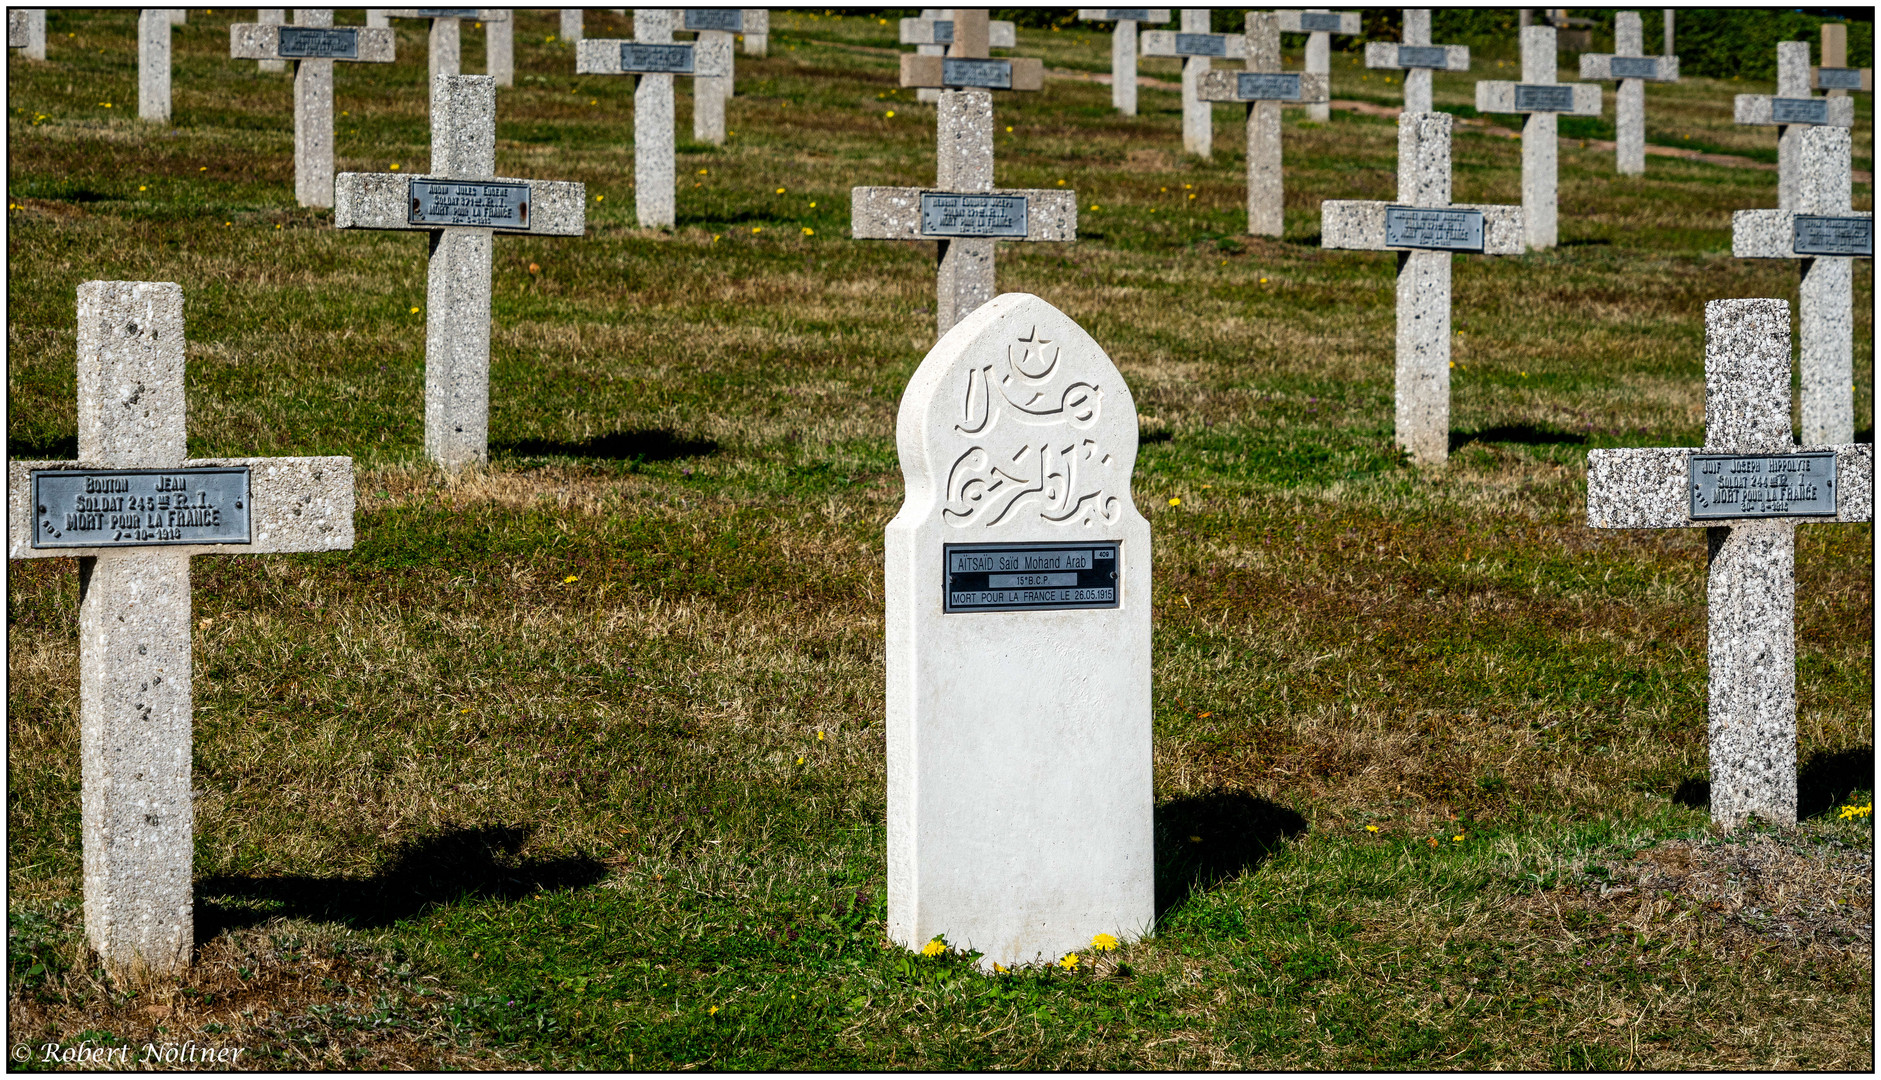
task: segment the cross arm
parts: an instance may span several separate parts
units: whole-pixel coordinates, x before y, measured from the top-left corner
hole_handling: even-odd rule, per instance
[[[1076,241],[1077,224],[1077,192],[1064,189],[1001,189],[980,193],[962,193],[898,187],[853,187],[851,237],[858,239],[916,240],[991,236],[997,239],[1013,241],[1058,242]],[[985,207],[996,209],[1016,197],[1025,199],[1024,233],[1015,234],[1011,227],[1004,231],[936,233],[923,232],[923,195],[939,196],[947,200],[977,200]]]
[[[1813,257],[1812,254],[1829,254],[1828,250],[1815,250],[1799,254],[1795,250],[1795,212],[1775,209],[1735,210],[1732,225],[1732,256],[1738,258],[1786,259]],[[1804,215],[1810,216],[1865,219],[1872,223],[1872,212],[1851,212],[1830,215]],[[1837,253],[1856,257],[1865,254],[1858,251]],[[1867,256],[1871,257],[1871,240]],[[1873,234],[1870,223],[1869,238]]]
[[[1718,452],[1689,447],[1599,449],[1589,450],[1587,482],[1588,526],[1595,528],[1689,528],[1741,524],[1750,519],[1692,519],[1691,514],[1691,477],[1689,459],[1693,454]],[[1796,447],[1795,452],[1834,452],[1836,460],[1836,516],[1793,519],[1802,522],[1862,522],[1872,520],[1873,482],[1873,444]]]
[[[899,23],[900,44],[917,45],[952,45],[952,20],[940,20],[905,17]],[[989,48],[1011,49],[1016,48],[1016,23],[1004,20],[988,20]]]
[[[673,43],[650,43],[611,39],[584,39],[577,42],[577,74],[631,75],[636,74],[673,74],[708,77],[730,75],[734,67],[730,40],[723,39]]]
[[[1479,112],[1502,113],[1546,112],[1598,117],[1602,109],[1602,87],[1595,83],[1543,84],[1524,84],[1511,81],[1486,80],[1475,83],[1476,107]],[[1518,93],[1518,86],[1526,88]]]
[[[1375,41],[1365,43],[1365,66],[1370,69],[1403,70],[1413,68],[1459,71],[1468,70],[1471,61],[1468,46],[1456,45],[1417,46]],[[1441,52],[1442,64],[1427,61],[1434,61]]]
[[[299,27],[268,24],[230,24],[230,56],[234,59],[334,59],[350,61],[385,63],[394,62],[395,32],[388,28],[337,27]],[[282,31],[287,32],[291,49],[286,54],[281,51]]]
[[[248,467],[250,543],[164,545],[162,550],[187,554],[266,554],[350,549],[354,543],[355,484],[352,457],[283,457],[255,458],[190,459],[183,468]],[[30,477],[35,470],[72,470],[92,468],[76,461],[12,461],[8,463],[8,558],[13,559],[95,555],[138,548],[114,547],[33,548],[32,541],[35,514]]]
[[[1639,57],[1584,53],[1580,55],[1579,78],[1609,81],[1624,78],[1639,78],[1648,81],[1677,81],[1679,77],[1679,58],[1674,56]],[[1627,61],[1643,62],[1651,61],[1652,75],[1614,74],[1613,67],[1616,59],[1624,65]]]
[[[1244,35],[1193,34],[1176,31],[1155,30],[1141,32],[1139,39],[1141,55],[1147,57],[1178,57],[1201,56],[1230,59],[1245,59],[1246,39]]]
[[[1873,89],[1873,73],[1871,68],[1852,69],[1844,68],[1826,68],[1828,78],[1824,79],[1825,69],[1818,67],[1810,67],[1810,84],[1813,89],[1848,89],[1871,93]]]
[[[1082,21],[1119,21],[1130,20],[1155,24],[1167,23],[1171,18],[1171,9],[1078,9],[1078,19]],[[1139,14],[1144,18],[1137,18]]]
[[[506,178],[468,179],[419,175],[363,173],[339,173],[335,179],[335,228],[429,231],[452,226],[437,222],[411,222],[412,186],[415,182],[461,185],[526,185],[528,189],[527,228],[497,227],[497,232],[555,236],[580,236],[585,234],[585,185],[577,182],[526,180]],[[463,227],[493,227],[466,222]]]
[[[510,9],[468,9],[440,8],[438,9],[381,9],[382,14],[389,18],[411,19],[449,17],[487,22],[498,22],[509,21]]]
[[[1804,119],[1776,117],[1777,101],[1794,101],[1799,99],[1780,98],[1772,95],[1734,95],[1734,123],[1746,125],[1773,125],[1812,122]],[[1821,104],[1828,126],[1848,128],[1853,126],[1854,99],[1849,97],[1805,98],[1800,100]],[[1818,106],[1812,104],[1806,107],[1812,109]]]
[[[1386,243],[1386,208],[1404,204],[1370,200],[1328,200],[1321,203],[1322,217],[1321,246],[1325,249],[1396,251],[1431,250],[1431,248],[1394,246]],[[1451,204],[1441,207],[1410,207],[1417,210],[1479,211],[1483,218],[1483,246],[1480,252],[1464,249],[1465,254],[1504,255],[1522,254],[1524,247],[1522,207],[1518,205]]]
[[[988,59],[900,54],[900,86],[905,87],[932,88],[980,88],[1022,91],[1037,91],[1043,88],[1043,63],[1036,58]]]
[[[1316,104],[1329,102],[1329,76],[1325,73],[1291,72],[1243,72],[1228,70],[1216,70],[1203,73],[1197,87],[1198,98],[1205,101],[1246,102],[1270,100],[1288,104]]]
[[[1276,11],[1279,30],[1284,33],[1307,33],[1319,31],[1349,35],[1361,33],[1361,18],[1359,12],[1323,12],[1311,13],[1292,9]],[[1339,20],[1337,30],[1325,25],[1305,25],[1308,23],[1332,18]]]

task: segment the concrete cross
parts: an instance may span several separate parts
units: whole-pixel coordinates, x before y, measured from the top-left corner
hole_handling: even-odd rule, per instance
[[[922,9],[919,18],[902,18],[899,22],[899,40],[901,44],[912,44],[916,46],[916,54],[924,56],[944,56],[953,40],[953,23],[948,9]],[[988,48],[1016,49],[1016,23],[1000,20],[988,20]],[[939,100],[940,89],[934,87],[918,87],[916,101],[932,104]]]
[[[1789,305],[1774,299],[1714,300],[1705,306],[1705,445],[1701,448],[1594,449],[1588,453],[1588,526],[1595,528],[1707,528],[1708,537],[1708,613],[1710,804],[1713,821],[1732,827],[1753,813],[1783,826],[1796,821],[1796,719],[1794,621],[1794,529],[1801,523],[1859,522],[1872,520],[1873,450],[1871,444],[1793,445],[1790,433]]]
[[[1662,9],[1662,55],[1669,57],[1675,55],[1674,38],[1675,8]]]
[[[1425,113],[1433,111],[1432,72],[1436,70],[1467,71],[1470,65],[1469,48],[1461,45],[1432,45],[1431,40],[1431,13],[1429,9],[1402,9],[1401,43],[1366,42],[1365,65],[1368,69],[1403,70],[1404,113]]]
[[[114,977],[129,980],[177,972],[189,964],[193,945],[192,670],[190,559],[198,555],[308,552],[351,549],[354,539],[353,461],[346,457],[187,459],[183,294],[175,283],[90,281],[77,286],[78,460],[8,462],[8,550],[10,559],[78,556],[81,791],[85,926],[88,938]]]
[[[735,92],[735,52],[732,47],[734,37],[761,23],[768,29],[768,11],[755,9],[697,8],[681,10],[681,29],[696,34],[696,42],[715,51],[722,50],[726,58],[726,69],[723,75],[699,75],[694,78],[693,114],[694,140],[721,146],[726,138],[725,103]]]
[[[8,13],[8,48],[19,48],[27,58],[42,61],[46,59],[46,9],[9,8]]]
[[[514,87],[514,11],[504,12],[508,17],[484,22],[486,63],[486,74],[495,79],[499,87]]]
[[[334,26],[332,9],[295,9],[296,26],[265,24],[230,24],[230,57],[294,62],[295,195],[301,206],[332,207],[334,203],[334,61],[391,63],[394,59],[395,34],[392,30]]]
[[[1035,59],[987,59],[988,35],[986,11],[955,11],[955,33],[948,57],[901,54],[901,86],[932,86],[942,90],[937,109],[937,181],[933,188],[857,187],[852,189],[852,239],[938,240],[936,335],[942,335],[995,295],[995,244],[997,240],[1072,242],[1076,239],[1077,207],[1075,190],[994,189],[993,89],[1036,90],[1042,86],[1042,63]]]
[[[1851,134],[1846,128],[1817,126],[1803,129],[1794,148],[1797,180],[1794,209],[1736,211],[1733,216],[1733,257],[1799,259],[1802,382],[1801,437],[1805,444],[1845,443],[1854,441],[1852,259],[1873,257],[1873,213],[1851,210]]]
[[[487,461],[493,233],[580,237],[585,231],[585,186],[579,183],[506,178],[495,176],[495,83],[491,77],[440,75],[431,93],[434,104],[430,172],[422,176],[397,173],[341,173],[336,182],[335,227],[342,229],[408,230],[429,232],[425,394],[425,450],[448,472]]]
[[[730,40],[673,43],[674,15],[670,9],[638,9],[634,17],[635,41],[590,38],[576,43],[576,73],[637,76],[634,100],[634,166],[637,221],[641,228],[672,228],[676,223],[676,146],[674,84],[676,74],[698,78],[728,74],[732,67]]]
[[[1210,13],[1209,9],[1185,9],[1180,12],[1180,31],[1146,31],[1141,36],[1142,56],[1183,57],[1182,85],[1183,141],[1185,151],[1203,158],[1212,156],[1212,104],[1199,98],[1201,78],[1212,68],[1212,58],[1245,59],[1245,38],[1240,35],[1220,35],[1209,33]]]
[[[1647,81],[1674,82],[1678,80],[1679,62],[1676,55],[1649,57],[1644,54],[1642,20],[1637,12],[1618,12],[1615,18],[1615,54],[1582,53],[1580,57],[1579,78],[1617,81],[1616,102],[1616,169],[1622,175],[1643,175],[1645,169],[1644,86]]]
[[[1817,89],[1824,89],[1830,98],[1842,97],[1855,90],[1866,93],[1873,93],[1873,72],[1870,68],[1852,69],[1847,67],[1847,23],[1826,21],[1821,28],[1821,68],[1811,68],[1810,85]]]
[[[1778,126],[1778,209],[1796,210],[1797,157],[1796,144],[1808,127],[1830,125],[1845,128],[1853,127],[1853,98],[1816,98],[1811,93],[1810,45],[1804,40],[1777,43],[1778,60],[1777,91],[1775,95],[1734,95],[1734,121],[1740,125]]]
[[[178,20],[173,18],[178,9],[139,9],[139,119],[165,125],[171,121],[171,28]]]
[[[1248,231],[1251,235],[1282,236],[1284,199],[1282,167],[1281,106],[1327,102],[1327,74],[1281,73],[1279,20],[1273,12],[1249,12],[1246,17],[1245,50],[1246,73],[1225,70],[1203,72],[1198,87],[1198,97],[1202,102],[1229,101],[1246,102],[1246,167]]]
[[[1111,47],[1111,84],[1113,107],[1126,116],[1137,116],[1137,40],[1139,24],[1161,24],[1170,21],[1170,9],[1079,9],[1078,18],[1083,21],[1114,23]]]
[[[1305,33],[1308,37],[1303,65],[1305,73],[1327,75],[1329,91],[1330,62],[1330,38],[1331,34],[1354,35],[1361,33],[1361,18],[1359,12],[1333,12],[1327,9],[1276,11],[1282,33]],[[1318,123],[1330,120],[1329,101],[1306,104],[1307,118]]]
[[[425,19],[430,21],[428,48],[429,77],[428,84],[434,90],[438,87],[437,78],[441,75],[457,75],[461,73],[461,21],[469,19],[487,24],[509,20],[510,12],[506,9],[487,9],[437,8],[433,9],[377,9],[384,18]]]
[[[1602,91],[1596,83],[1557,84],[1557,30],[1550,26],[1529,26],[1520,29],[1522,82],[1482,81],[1476,82],[1476,107],[1479,112],[1525,114],[1522,133],[1523,167],[1523,207],[1527,247],[1531,250],[1551,249],[1558,243],[1558,155],[1557,114],[1597,116],[1601,113]]]
[[[560,9],[559,30],[559,37],[561,41],[571,43],[583,40],[583,9]]]
[[[1521,254],[1524,232],[1521,206],[1451,204],[1451,117],[1448,113],[1406,112],[1399,117],[1398,201],[1327,201],[1322,204],[1322,248],[1398,251],[1395,438],[1416,464],[1433,465],[1447,461],[1449,445],[1451,262],[1453,252],[1505,255]]]

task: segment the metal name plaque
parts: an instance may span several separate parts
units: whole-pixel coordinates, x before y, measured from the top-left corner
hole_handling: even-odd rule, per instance
[[[1237,73],[1237,97],[1242,100],[1264,100],[1301,101],[1301,75],[1294,73]]]
[[[358,56],[358,34],[355,28],[280,27],[278,31],[277,55],[282,58],[320,58],[356,60]]]
[[[945,613],[1106,608],[1118,608],[1121,579],[1120,543],[1113,541],[1076,543],[1000,544],[943,544]]]
[[[1150,22],[1150,9],[1106,9],[1105,14],[1107,21],[1123,21]]]
[[[1010,61],[1000,60],[957,58],[945,57],[942,64],[942,82],[947,87],[973,87],[993,89],[1012,89],[1012,66]]]
[[[1299,19],[1301,32],[1341,32],[1341,19],[1338,13],[1330,13],[1301,12]]]
[[[250,544],[249,468],[243,467],[162,470],[34,470],[30,476],[34,510],[32,544],[34,548],[132,547],[187,544]]]
[[[439,18],[448,17],[476,19],[478,9],[415,9],[418,18]]]
[[[1693,454],[1689,456],[1691,491],[1690,514],[1693,520],[1836,515],[1836,460],[1833,451],[1786,454]]]
[[[1818,68],[1817,89],[1845,89],[1858,91],[1862,89],[1861,69],[1847,68]]]
[[[1448,50],[1441,46],[1402,46],[1398,48],[1397,59],[1399,68],[1414,68],[1447,69]]]
[[[694,70],[694,49],[692,44],[650,44],[622,42],[620,56],[620,68],[623,73],[653,73],[692,74]]]
[[[1022,195],[969,195],[923,192],[921,199],[921,233],[929,237],[982,237],[1025,238],[1028,234],[1027,197]]]
[[[1574,108],[1573,85],[1518,84],[1514,87],[1514,103],[1517,112],[1572,112]]]
[[[685,9],[683,16],[683,30],[692,32],[705,31],[722,31],[736,33],[743,33],[743,9]]]
[[[1175,38],[1175,51],[1178,55],[1193,56],[1226,57],[1227,53],[1227,37],[1223,35],[1176,33]]]
[[[410,207],[408,223],[417,225],[478,227],[508,230],[527,230],[529,226],[529,184],[479,181],[414,180],[409,185]]]
[[[1773,97],[1771,101],[1772,120],[1779,124],[1828,125],[1828,100],[1824,98],[1793,98]]]
[[[1796,255],[1818,255],[1873,258],[1873,218],[1806,215],[1794,215],[1793,250]]]
[[[1658,79],[1658,57],[1629,57],[1613,56],[1610,60],[1610,77],[1617,79],[1625,78],[1648,79]]]
[[[936,20],[931,23],[933,44],[953,44],[954,24],[952,20]]]
[[[1385,242],[1387,246],[1441,250],[1482,252],[1484,244],[1484,219],[1481,211],[1473,210],[1387,206],[1385,213]]]

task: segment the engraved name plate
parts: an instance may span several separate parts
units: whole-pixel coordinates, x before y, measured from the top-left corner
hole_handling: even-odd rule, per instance
[[[1126,21],[1147,22],[1151,21],[1149,9],[1105,9],[1106,20],[1117,21]]]
[[[945,86],[956,87],[974,87],[994,89],[1012,89],[1012,66],[1010,61],[1000,60],[957,58],[947,57],[942,61],[942,81]]]
[[[723,31],[737,33],[743,33],[743,9],[721,8],[719,9],[685,9],[683,16],[683,29],[687,31]]]
[[[1401,46],[1397,49],[1398,67],[1403,68],[1422,68],[1443,69],[1447,67],[1447,49],[1440,46]]]
[[[1514,103],[1517,112],[1572,112],[1574,107],[1573,87],[1569,85],[1517,84],[1514,89]]]
[[[1793,252],[1798,255],[1823,255],[1873,258],[1872,232],[1873,218],[1800,215],[1793,217]]]
[[[1118,608],[1121,577],[1120,543],[1113,541],[1075,543],[943,544],[944,609],[945,613],[1102,608]]]
[[[1298,73],[1244,73],[1237,73],[1237,97],[1241,100],[1264,100],[1297,101],[1301,100],[1301,81]]]
[[[527,230],[529,226],[529,186],[525,183],[505,183],[482,181],[414,180],[409,185],[410,207],[408,223],[418,225],[479,227],[512,230]]]
[[[940,237],[995,237],[1024,238],[1027,234],[1027,197],[1022,195],[970,195],[923,192],[921,204],[921,231],[923,236]]]
[[[1843,68],[1818,68],[1817,89],[1843,89],[1860,91],[1862,87],[1861,69]]]
[[[692,74],[694,70],[694,47],[690,44],[650,44],[623,42],[621,46],[620,63],[622,73],[659,73]]]
[[[1302,32],[1341,32],[1341,19],[1338,13],[1301,12],[1300,17],[1300,25]]]
[[[1610,76],[1616,79],[1623,78],[1656,79],[1658,58],[1654,57],[1629,57],[1613,56],[1610,61]]]
[[[423,18],[435,18],[448,17],[476,19],[478,9],[415,9],[418,17]]]
[[[1744,518],[1836,515],[1836,460],[1833,451],[1788,454],[1693,454],[1689,456],[1691,491],[1690,515],[1694,520]]]
[[[243,467],[160,470],[35,470],[30,474],[34,514],[32,546],[36,548],[127,547],[187,544],[250,544],[249,468]]]
[[[954,24],[953,20],[936,20],[931,23],[933,44],[952,44],[953,40]]]
[[[1175,38],[1175,51],[1178,55],[1195,56],[1226,57],[1227,52],[1227,39],[1225,35],[1176,33]]]
[[[278,31],[277,56],[284,58],[313,58],[358,59],[358,34],[356,28],[320,28],[283,26]]]
[[[1824,98],[1790,98],[1776,97],[1771,99],[1772,119],[1779,124],[1828,125],[1828,100]]]
[[[1385,214],[1385,243],[1389,246],[1440,250],[1481,252],[1484,245],[1484,221],[1481,211],[1471,210],[1387,206]]]

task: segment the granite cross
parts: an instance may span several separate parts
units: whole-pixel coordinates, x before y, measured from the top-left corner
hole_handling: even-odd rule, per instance
[[[734,37],[761,23],[768,25],[768,12],[760,9],[705,8],[701,9],[681,9],[681,29],[696,34],[696,43],[713,50],[722,50],[726,58],[725,72],[721,75],[699,75],[694,78],[693,111],[694,140],[721,146],[726,138],[725,108],[727,99],[734,95],[735,53],[732,47]]]
[[[1417,464],[1440,464],[1447,460],[1449,445],[1451,264],[1453,251],[1505,256],[1522,253],[1522,207],[1451,203],[1451,115],[1405,111],[1399,118],[1398,201],[1327,201],[1322,204],[1322,248],[1398,251],[1395,439]]]
[[[584,39],[576,44],[576,73],[637,76],[634,100],[634,166],[637,221],[641,228],[672,228],[676,223],[676,150],[674,81],[677,74],[699,78],[726,74],[732,69],[730,39],[674,44],[671,9],[638,9],[634,17],[635,42],[613,39]],[[699,94],[695,91],[694,102],[698,108]]]
[[[1458,45],[1432,45],[1431,40],[1431,13],[1429,9],[1402,9],[1401,43],[1369,42],[1365,43],[1365,65],[1368,69],[1403,70],[1404,113],[1425,113],[1433,111],[1432,71],[1467,71],[1470,65],[1469,47]]]
[[[487,460],[493,232],[539,236],[582,236],[585,230],[585,187],[581,183],[516,179],[495,176],[495,83],[491,77],[439,75],[434,86],[430,173],[340,173],[336,182],[335,227],[342,229],[411,230],[429,232],[425,390],[425,450],[449,472]]]
[[[1853,389],[1853,314],[1852,259],[1873,257],[1873,214],[1851,210],[1851,135],[1847,128],[1820,126],[1802,129],[1793,150],[1795,169],[1794,205],[1792,209],[1736,211],[1733,216],[1733,257],[1800,260],[1801,386],[1801,439],[1806,444],[1846,443],[1854,440]]]
[[[468,19],[488,23],[509,20],[511,11],[505,9],[377,9],[383,18],[425,19],[430,21],[428,48],[428,84],[435,91],[438,87],[437,78],[441,75],[457,75],[461,73],[461,21]]]
[[[852,239],[938,240],[936,323],[938,337],[995,295],[995,243],[999,240],[1071,242],[1076,240],[1077,208],[1075,190],[994,189],[993,89],[1036,90],[1042,85],[1042,64],[1037,59],[987,59],[987,16],[983,10],[955,12],[956,32],[949,57],[901,54],[901,85],[941,88],[937,111],[937,180],[933,188],[859,187],[852,189]]]
[[[1281,72],[1279,20],[1273,12],[1249,12],[1246,17],[1245,50],[1247,71],[1204,71],[1198,85],[1198,96],[1202,102],[1229,101],[1246,102],[1246,168],[1248,231],[1251,235],[1282,236],[1284,200],[1282,168],[1281,106],[1326,102],[1328,77],[1323,74]]]
[[[1111,92],[1113,107],[1124,115],[1137,116],[1137,41],[1139,24],[1161,24],[1170,21],[1170,9],[1079,9],[1078,18],[1083,21],[1114,23],[1111,46]]]
[[[1212,67],[1212,58],[1245,59],[1245,39],[1240,35],[1220,35],[1209,33],[1209,9],[1182,9],[1180,13],[1180,31],[1145,31],[1141,36],[1141,54],[1146,57],[1184,57],[1182,75],[1183,141],[1184,151],[1205,158],[1212,156],[1212,103],[1200,98],[1199,89],[1202,78]]]
[[[1603,100],[1600,86],[1590,83],[1560,84],[1556,82],[1557,42],[1554,26],[1531,26],[1520,28],[1521,82],[1483,81],[1476,82],[1476,109],[1482,113],[1525,113],[1522,132],[1523,168],[1523,208],[1527,249],[1540,250],[1554,248],[1558,241],[1558,114],[1599,116]]]
[[[46,9],[9,8],[8,13],[8,47],[21,49],[23,55],[30,59],[46,60]]]
[[[334,146],[334,61],[393,62],[395,39],[393,30],[332,26],[332,9],[295,9],[296,26],[269,24],[230,24],[230,57],[294,60],[295,195],[301,206],[328,207],[333,206]]]
[[[899,22],[899,40],[901,44],[912,44],[916,46],[916,54],[926,56],[944,56],[953,40],[953,22],[947,9],[922,9],[919,18],[902,18]],[[988,48],[1016,49],[1016,24],[1002,20],[988,20]],[[940,90],[935,87],[919,87],[917,91],[917,101],[930,104],[938,101]]]
[[[1775,95],[1734,95],[1734,121],[1740,125],[1778,126],[1778,209],[1795,210],[1798,160],[1796,143],[1811,126],[1833,126],[1850,129],[1853,125],[1853,99],[1846,97],[1814,97],[1811,92],[1810,45],[1804,40],[1777,43],[1777,91]]]
[[[1582,53],[1579,59],[1579,78],[1617,82],[1615,131],[1617,172],[1624,175],[1643,175],[1645,169],[1644,86],[1647,81],[1674,82],[1678,80],[1679,61],[1676,55],[1644,56],[1642,20],[1637,12],[1620,12],[1614,17],[1615,54]]]
[[[1588,526],[1595,528],[1707,528],[1708,538],[1708,620],[1710,804],[1713,821],[1732,827],[1754,814],[1783,826],[1796,822],[1796,751],[1794,530],[1797,524],[1872,520],[1873,454],[1872,444],[1798,445],[1791,443],[1789,309],[1781,299],[1712,300],[1705,308],[1705,445],[1701,448],[1593,449],[1587,457]]]
[[[139,42],[138,89],[139,119],[165,125],[170,123],[172,111],[171,76],[171,31],[174,9],[140,9],[138,22]]]
[[[1361,33],[1361,18],[1359,12],[1333,12],[1327,9],[1308,9],[1304,11],[1291,9],[1276,12],[1281,33],[1305,33],[1309,37],[1305,49],[1303,69],[1307,73],[1327,76],[1329,94],[1330,64],[1330,38],[1331,34],[1354,35]],[[1329,100],[1306,104],[1308,120],[1326,123],[1330,118],[1330,105]]]
[[[1830,98],[1843,97],[1853,91],[1873,93],[1873,74],[1870,68],[1851,69],[1847,67],[1847,23],[1826,21],[1821,28],[1821,67],[1811,69],[1811,86],[1817,89],[1824,89]]]
[[[77,288],[78,460],[8,462],[8,558],[79,558],[78,644],[84,921],[88,939],[114,977],[133,981],[186,968],[193,946],[192,665],[190,560],[197,555],[290,553],[349,549],[354,541],[353,461],[348,457],[186,458],[184,294],[174,282],[89,281]]]

